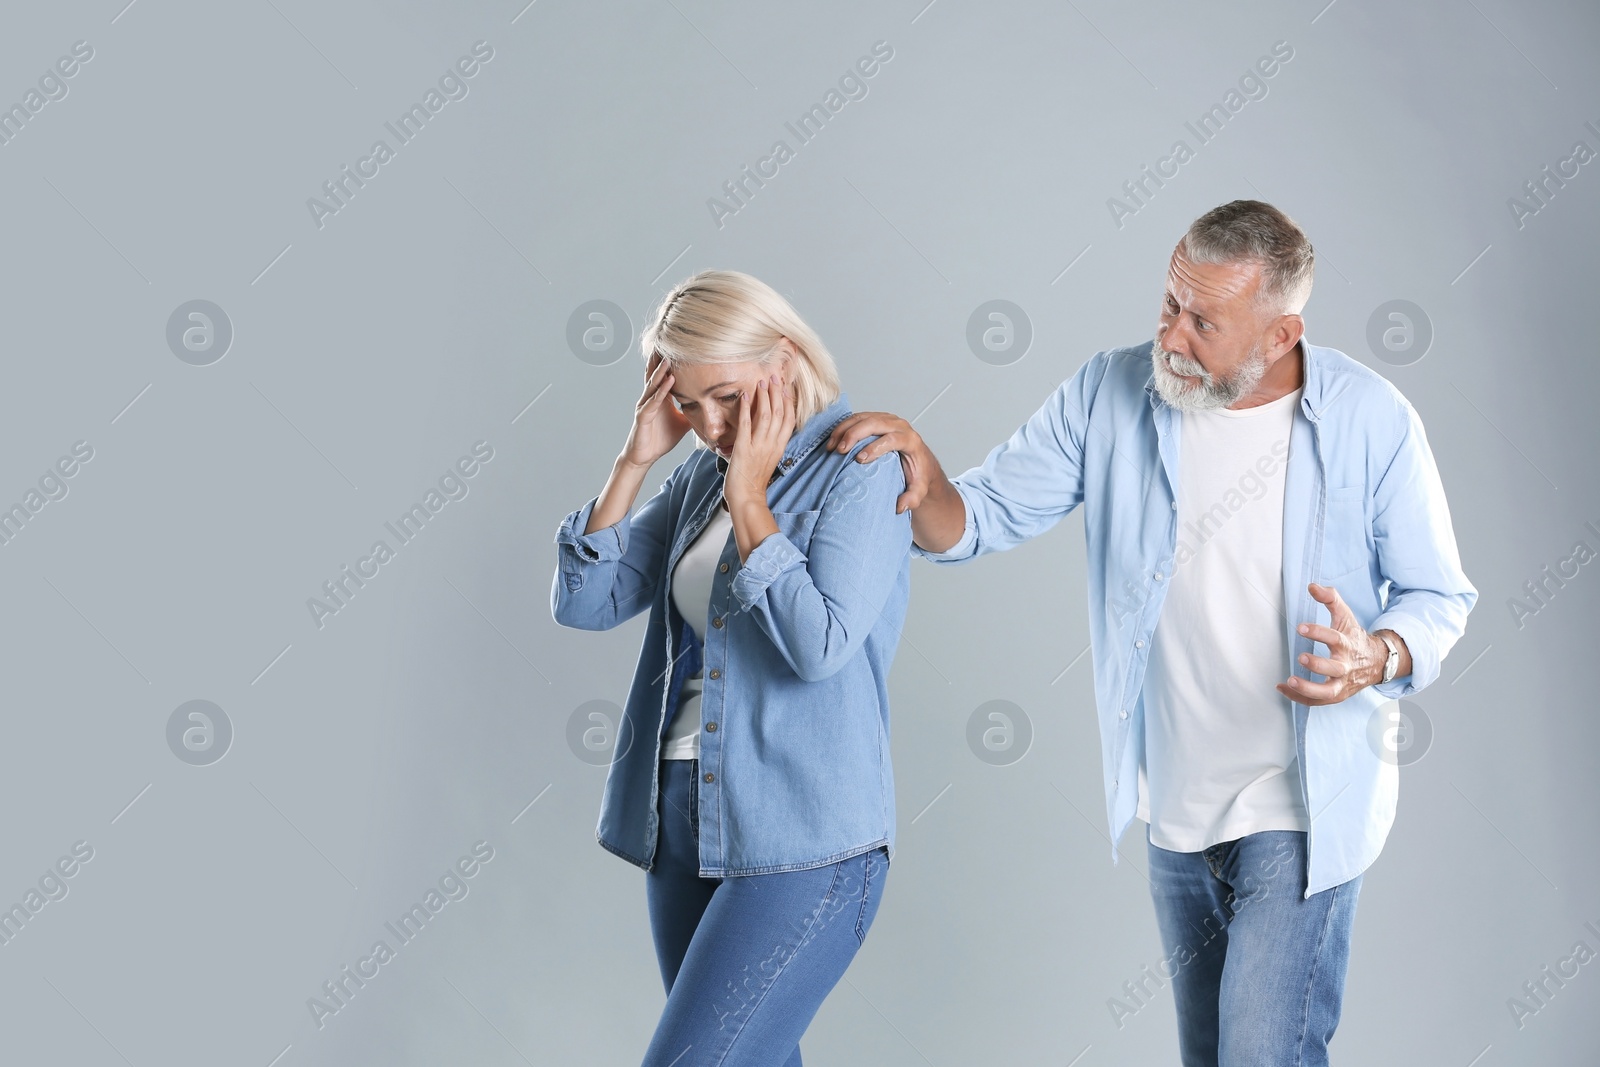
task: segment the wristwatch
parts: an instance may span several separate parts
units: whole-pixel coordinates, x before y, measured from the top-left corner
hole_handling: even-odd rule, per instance
[[[1380,684],[1392,681],[1399,666],[1400,656],[1399,649],[1395,642],[1386,634],[1381,632],[1374,635],[1380,638],[1388,649],[1388,653]]]

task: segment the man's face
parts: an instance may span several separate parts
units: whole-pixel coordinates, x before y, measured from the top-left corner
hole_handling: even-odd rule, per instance
[[[1166,403],[1181,410],[1200,410],[1228,406],[1254,391],[1270,364],[1261,351],[1265,322],[1253,301],[1262,278],[1258,263],[1201,264],[1188,261],[1175,250],[1171,259],[1153,351],[1154,384]]]

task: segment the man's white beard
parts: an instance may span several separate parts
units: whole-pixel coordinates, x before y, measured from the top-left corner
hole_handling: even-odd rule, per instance
[[[1221,380],[1206,372],[1199,363],[1165,349],[1155,340],[1152,349],[1154,383],[1158,392],[1166,403],[1176,409],[1197,411],[1226,407],[1253,392],[1267,371],[1267,363],[1261,355],[1259,341],[1231,379]],[[1186,380],[1179,374],[1200,378],[1198,382]]]

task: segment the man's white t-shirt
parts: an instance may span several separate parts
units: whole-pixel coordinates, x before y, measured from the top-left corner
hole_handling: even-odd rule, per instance
[[[701,531],[680,557],[673,574],[671,596],[678,611],[690,625],[699,639],[704,642],[716,566],[732,534],[731,514],[720,504]],[[698,670],[685,678],[681,688],[679,705],[663,742],[661,759],[699,759],[700,706],[703,683],[703,670]]]
[[[1151,843],[1170,851],[1193,852],[1264,830],[1308,830],[1309,824],[1301,794],[1291,702],[1274,688],[1289,675],[1282,567],[1284,484],[1292,419],[1303,391],[1297,391],[1258,407],[1181,412],[1176,565],[1151,645],[1144,685],[1145,747],[1140,769],[1138,817],[1149,822]]]

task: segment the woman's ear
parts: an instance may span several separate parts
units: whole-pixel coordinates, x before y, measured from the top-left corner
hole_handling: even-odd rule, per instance
[[[779,345],[780,359],[778,369],[782,382],[787,386],[792,386],[794,382],[794,369],[799,357],[798,349],[789,338],[785,337],[780,339]]]

